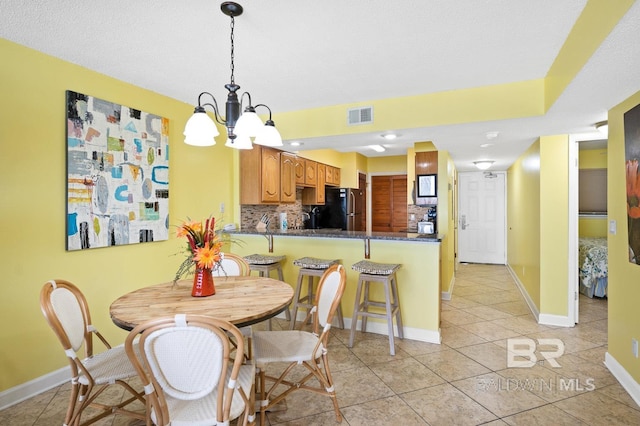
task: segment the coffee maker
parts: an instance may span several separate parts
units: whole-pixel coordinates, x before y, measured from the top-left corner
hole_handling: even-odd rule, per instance
[[[427,216],[427,221],[433,223],[433,233],[437,233],[437,208],[436,206],[432,206],[428,208],[426,216]]]

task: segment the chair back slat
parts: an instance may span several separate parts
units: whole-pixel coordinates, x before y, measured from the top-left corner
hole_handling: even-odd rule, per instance
[[[212,392],[219,382],[224,368],[224,361],[225,346],[222,338],[213,331],[201,328],[191,327],[177,327],[162,329],[152,332],[144,340],[144,350],[151,369],[158,382],[166,393],[175,398],[183,400],[193,400],[198,399]]]
[[[81,307],[75,295],[65,287],[59,287],[50,292],[50,300],[51,306],[73,350],[77,352],[85,341],[86,325]]]
[[[212,271],[213,276],[248,276],[250,273],[250,265],[241,257],[231,253],[224,253],[222,259],[216,267]]]
[[[320,279],[315,303],[317,307],[316,316],[318,325],[323,328],[332,321],[334,315],[338,307],[346,286],[346,273],[344,267],[339,263],[328,268]]]

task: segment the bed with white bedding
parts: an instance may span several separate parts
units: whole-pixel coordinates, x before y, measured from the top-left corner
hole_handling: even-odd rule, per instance
[[[607,242],[607,238],[579,238],[579,269],[580,291],[583,294],[591,298],[594,296],[599,297],[606,297],[607,293],[608,277],[608,263]]]

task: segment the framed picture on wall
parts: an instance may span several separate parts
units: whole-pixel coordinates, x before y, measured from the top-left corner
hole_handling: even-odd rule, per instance
[[[426,174],[424,175],[417,175],[417,197],[437,197],[437,174]]]

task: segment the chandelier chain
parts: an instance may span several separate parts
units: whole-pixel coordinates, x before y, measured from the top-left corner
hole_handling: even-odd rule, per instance
[[[230,63],[231,75],[230,82],[232,85],[235,84],[234,75],[234,25],[235,21],[233,15],[231,15],[231,21],[230,25],[231,31],[230,35],[231,49],[230,59],[231,59]]]

